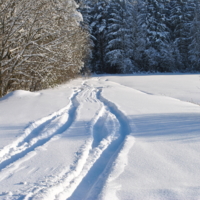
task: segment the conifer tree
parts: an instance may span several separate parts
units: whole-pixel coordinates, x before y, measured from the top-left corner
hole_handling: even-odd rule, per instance
[[[133,59],[133,51],[134,45],[133,28],[134,22],[133,13],[130,11],[133,11],[131,2],[123,0],[123,1],[118,0],[116,1],[112,1],[110,2],[110,6],[108,18],[108,25],[107,40],[108,44],[106,47],[106,56],[107,72],[112,73],[129,73],[134,70]]]
[[[133,34],[135,35],[135,42],[133,56],[134,54],[134,59],[137,64],[138,70],[141,71],[147,71],[148,69],[148,68],[144,59],[147,42],[147,22],[146,24],[147,11],[146,2],[142,0],[139,0],[137,4],[135,5],[136,19],[135,30]]]
[[[195,8],[195,14],[194,19],[191,25],[191,29],[192,41],[190,45],[189,46],[189,57],[191,68],[191,70],[200,71],[200,5],[199,1],[196,0],[195,3],[196,7]]]
[[[147,31],[146,40],[145,59],[144,57],[146,64],[147,65],[150,71],[171,71],[171,69],[170,69],[173,64],[172,53],[172,51],[170,47],[170,36],[169,31],[166,25],[166,19],[164,11],[165,2],[161,0],[162,1],[152,0],[147,0],[147,10],[146,25]]]
[[[92,8],[91,9],[91,13],[92,17],[90,21],[90,25],[91,33],[94,45],[92,51],[92,57],[90,63],[90,67],[93,72],[100,73],[104,73],[105,71],[106,66],[105,57],[105,50],[107,43],[106,39],[107,31],[107,22],[108,12],[109,5],[107,1],[103,0],[100,0],[95,3],[94,3]]]
[[[191,42],[191,24],[194,18],[194,5],[192,1],[180,0],[174,0],[170,2],[172,6],[171,17],[170,16],[172,27],[172,41],[175,49],[174,54],[175,60],[177,60],[177,69],[178,71],[182,71],[189,70],[189,45]]]

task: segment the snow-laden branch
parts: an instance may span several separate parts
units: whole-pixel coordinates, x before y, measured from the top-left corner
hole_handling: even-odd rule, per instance
[[[17,89],[21,89],[36,90],[48,87],[68,80],[70,76],[73,77],[78,73],[83,64],[82,61],[87,52],[87,44],[88,33],[80,27],[78,20],[81,21],[76,9],[77,6],[74,2],[74,0],[58,0],[54,1],[44,0],[39,0],[35,2],[23,0],[2,0],[0,4],[0,9],[1,13],[0,20],[0,97],[10,91]]]

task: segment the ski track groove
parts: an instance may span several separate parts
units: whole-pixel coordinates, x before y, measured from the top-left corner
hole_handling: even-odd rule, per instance
[[[24,157],[29,153],[33,151],[37,148],[44,145],[45,144],[49,141],[56,135],[62,134],[65,131],[70,127],[74,120],[76,115],[76,109],[78,108],[79,104],[77,100],[76,101],[76,97],[80,91],[74,91],[70,99],[69,105],[65,107],[56,112],[33,123],[27,128],[25,129],[25,133],[15,141],[11,144],[3,148],[0,152],[0,173],[6,169],[9,165],[13,164],[20,159]],[[0,181],[6,177],[1,176]]]
[[[123,147],[126,136],[130,134],[131,130],[126,117],[117,107],[114,103],[111,102],[106,99],[101,95],[102,89],[100,89],[97,93],[97,98],[111,114],[115,116],[119,124],[119,133],[118,137],[113,138],[112,137],[110,142],[101,153],[98,158],[93,164],[78,186],[76,188],[73,193],[67,200],[91,200],[98,199],[98,197],[101,192],[110,172],[113,164],[117,157],[119,153]],[[93,140],[94,138],[93,144],[94,144],[95,138],[94,136]],[[93,148],[97,146],[99,145],[94,145]]]
[[[49,116],[35,122],[27,128],[24,135],[16,142],[8,146],[0,152],[0,156],[6,155],[11,157],[0,163],[0,174],[10,165],[21,158],[25,157],[29,153],[48,142],[52,137],[65,131],[76,121],[77,109],[81,103],[92,103],[99,104],[100,108],[90,123],[90,129],[91,137],[87,139],[85,143],[77,153],[74,163],[68,168],[59,173],[56,177],[50,178],[51,186],[47,185],[37,185],[31,188],[23,194],[22,193],[18,195],[18,199],[31,200],[78,200],[92,200],[97,199],[102,190],[109,175],[114,162],[122,149],[127,135],[129,135],[131,131],[127,118],[118,108],[115,104],[109,101],[102,96],[102,87],[96,87],[91,86],[84,80],[79,90],[75,90],[71,97],[68,106]],[[50,125],[54,120],[58,120],[66,114],[68,114],[67,121],[59,127],[50,135],[44,138],[37,140],[34,144],[20,152],[18,152],[22,146],[28,144],[33,140],[39,136],[44,129],[48,129],[52,130]],[[103,124],[105,127],[101,128]],[[77,96],[79,96],[79,102]]]
[[[101,144],[100,147],[101,148],[91,149],[93,141],[90,137],[86,142],[80,149],[80,151],[76,154],[80,156],[75,160],[73,165],[71,165],[70,170],[64,171],[60,173],[56,179],[60,180],[58,181],[54,180],[55,184],[49,188],[42,188],[42,187],[35,192],[31,194],[31,193],[28,194],[25,199],[27,200],[34,199],[49,199],[47,200],[56,199],[64,199],[66,200],[66,196],[69,197],[73,192],[76,188],[79,183],[88,171],[98,158],[103,150],[105,149],[106,145],[108,145],[108,140],[106,144]],[[87,102],[93,103],[97,101],[93,99],[88,100],[87,95],[90,98],[96,97],[96,90],[93,88],[88,88],[88,86],[86,86],[85,90],[80,94],[80,98],[84,98],[85,99],[80,101],[82,102],[89,103]],[[101,114],[105,112],[103,105],[102,105],[97,113],[98,113],[95,117],[91,122],[90,131],[93,135],[93,127],[97,122]]]

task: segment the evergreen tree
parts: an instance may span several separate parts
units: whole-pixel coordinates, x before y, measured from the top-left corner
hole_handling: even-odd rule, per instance
[[[145,63],[148,67],[150,71],[171,71],[171,68],[173,64],[172,50],[170,44],[170,36],[169,32],[170,32],[166,25],[166,20],[164,8],[166,3],[162,0],[159,1],[155,0],[147,0],[147,14],[146,21],[147,35],[146,40],[145,59]]]
[[[107,67],[106,72],[111,73],[124,73],[125,71],[125,63],[126,55],[125,51],[127,50],[125,46],[125,38],[127,34],[126,23],[126,14],[124,8],[125,10],[125,3],[124,1],[116,0],[117,1],[112,1],[110,2],[110,6],[108,18],[108,26],[107,39],[108,43],[106,47],[106,59]]]
[[[193,1],[179,0],[174,0],[170,2],[172,6],[171,18],[172,38],[175,51],[174,52],[174,56],[177,61],[177,68],[180,72],[181,71],[189,70],[189,45],[191,42],[191,31],[190,33],[191,28],[191,24],[194,18],[194,5]]]
[[[146,24],[147,11],[146,2],[142,0],[140,0],[135,6],[136,18],[136,22],[134,32],[133,32],[135,40],[134,51],[134,59],[137,64],[138,70],[141,71],[147,71],[148,69],[146,63],[144,62],[145,52],[147,42],[146,37],[147,39],[147,22]]]
[[[83,10],[84,20],[89,24],[89,28],[94,45],[90,62],[91,69],[95,72],[100,73],[130,73],[136,71],[159,71],[163,72],[170,71],[180,71],[199,70],[199,53],[200,49],[199,40],[199,4],[198,0],[112,0],[102,0],[94,1],[79,0],[84,2]]]
[[[104,73],[105,71],[106,66],[105,57],[105,50],[107,43],[106,39],[107,31],[107,19],[108,13],[107,13],[109,6],[108,2],[104,0],[99,0],[98,2],[93,4],[93,6],[91,10],[91,13],[92,17],[90,21],[90,27],[93,41],[94,45],[92,52],[92,57],[90,63],[90,67],[93,72],[100,73]]]
[[[136,47],[136,12],[137,14],[136,10],[135,1],[133,0],[126,0],[126,10],[125,8],[126,16],[126,33],[125,37],[126,57],[125,63],[126,67],[125,73],[135,72],[139,70],[135,61],[134,54]]]
[[[190,45],[189,46],[189,58],[191,66],[191,70],[200,71],[200,3],[196,0],[195,3],[196,7],[195,12],[195,16],[191,26],[192,41]]]

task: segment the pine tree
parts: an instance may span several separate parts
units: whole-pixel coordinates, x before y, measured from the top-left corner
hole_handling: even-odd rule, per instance
[[[164,10],[165,2],[161,0],[162,1],[152,0],[148,0],[147,3],[147,9],[146,26],[147,30],[146,41],[145,58],[144,57],[147,66],[150,71],[171,71],[171,66],[173,65],[173,61],[172,52],[170,44],[170,37],[169,30],[167,27],[166,23],[166,19]]]
[[[110,2],[110,6],[108,18],[108,24],[107,41],[108,43],[106,47],[106,59],[107,67],[106,72],[111,73],[129,73],[134,70],[133,69],[133,39],[134,41],[133,34],[133,20],[131,10],[132,6],[131,2],[123,0],[123,1],[118,0],[116,1],[112,1]]]
[[[122,4],[123,3],[119,0],[115,0],[117,1],[112,1],[110,2],[110,6],[108,18],[108,26],[107,39],[108,43],[106,47],[106,59],[107,67],[106,72],[111,73],[120,73],[122,69],[124,62],[124,42],[123,38],[125,33],[124,34],[124,29],[123,12],[124,12]]]
[[[107,19],[108,13],[107,13],[109,6],[108,2],[105,0],[100,0],[96,3],[94,3],[92,8],[91,9],[91,16],[90,25],[91,33],[94,45],[92,51],[92,57],[90,61],[90,67],[93,72],[100,73],[104,73],[105,71],[106,66],[105,57],[105,50],[107,43],[106,39],[107,31]]]
[[[146,24],[147,11],[146,2],[142,0],[140,0],[135,6],[136,18],[136,22],[134,32],[135,43],[134,48],[134,59],[137,64],[138,70],[141,71],[147,71],[148,69],[148,67],[144,59],[145,55],[145,51],[147,43],[147,22]]]
[[[192,0],[191,1],[181,0],[174,0],[170,2],[172,8],[170,20],[172,25],[171,27],[172,29],[172,38],[175,51],[174,50],[174,55],[175,59],[177,62],[177,68],[180,72],[181,71],[189,70],[189,45],[191,42],[191,24],[194,18],[194,4]]]
[[[195,3],[196,6],[195,11],[195,16],[191,26],[192,41],[190,45],[189,46],[189,58],[191,66],[191,70],[200,71],[200,3],[196,0]]]
[[[94,46],[92,54],[93,56],[90,62],[91,68],[98,73],[130,73],[134,71],[159,71],[163,72],[170,71],[189,71],[192,65],[192,70],[198,69],[199,47],[199,9],[195,10],[195,6],[198,1],[196,0],[114,0],[100,0],[96,2],[81,0],[88,4],[91,9],[86,8],[91,11],[85,15],[84,19],[89,22],[91,36],[93,39]]]
[[[126,18],[126,28],[125,43],[126,50],[125,53],[126,56],[125,63],[126,64],[125,73],[130,73],[138,71],[138,69],[137,65],[135,61],[134,54],[136,46],[136,9],[136,5],[134,0],[126,0],[125,8]]]

